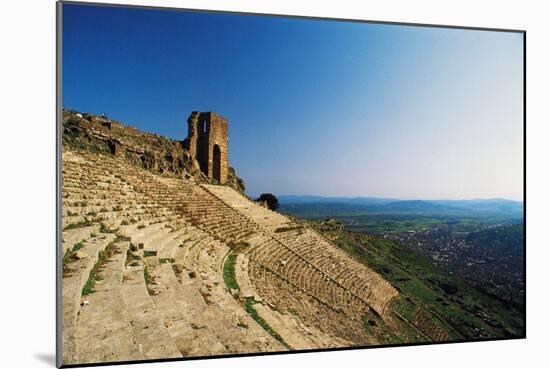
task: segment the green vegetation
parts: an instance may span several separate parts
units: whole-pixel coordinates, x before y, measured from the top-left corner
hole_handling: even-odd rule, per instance
[[[152,278],[150,274],[147,266],[145,266],[144,269],[144,277],[146,285],[150,285],[152,282]]]
[[[77,223],[73,223],[66,226],[63,230],[68,230],[85,227],[90,226],[94,224],[92,221],[86,219],[86,220]]]
[[[258,313],[254,306],[258,302],[249,297],[244,300],[244,307],[246,311],[263,329],[289,349],[292,349],[283,339],[279,334],[272,329],[269,325]],[[239,291],[240,289],[236,279],[235,269],[237,257],[237,254],[233,252],[228,255],[223,266],[223,277],[225,284],[229,291],[235,290]]]
[[[425,310],[434,324],[446,332],[451,340],[496,337],[517,337],[523,334],[523,322],[521,314],[507,305],[472,287],[460,278],[452,275],[432,264],[430,260],[393,241],[347,231],[321,232],[334,240],[335,244],[356,259],[374,270],[398,288],[403,299],[394,304],[395,311],[401,316],[407,319],[412,319],[412,310],[420,307]]]
[[[68,275],[66,274],[70,272],[68,265],[72,260],[74,260],[76,252],[82,248],[83,246],[83,242],[79,242],[74,245],[72,249],[67,249],[65,254],[63,257],[62,261],[62,265],[63,275]]]
[[[270,210],[277,210],[279,207],[279,203],[278,198],[274,195],[270,193],[263,193],[254,201],[259,202],[265,202]]]
[[[293,348],[289,346],[279,334],[272,329],[269,325],[257,312],[254,306],[257,302],[253,298],[248,297],[245,301],[245,309],[247,312],[261,327],[282,344],[290,350]]]
[[[155,256],[157,255],[157,251],[144,250],[143,253],[143,257],[148,257]]]
[[[239,290],[239,287],[237,281],[236,282],[235,267],[237,258],[237,254],[232,253],[228,255],[228,256],[224,264],[223,269],[223,278],[226,285],[229,290]]]
[[[82,296],[90,294],[94,292],[94,287],[96,282],[102,279],[102,277],[100,274],[101,269],[110,257],[112,257],[116,250],[115,242],[112,242],[104,248],[106,249],[99,252],[98,259],[95,264],[90,273],[87,281],[83,288],[82,292]]]
[[[513,252],[524,252],[521,248],[516,248],[517,244],[522,245],[524,240],[524,226],[521,224],[514,224],[516,225],[511,225],[487,229],[471,233],[466,237],[467,241],[475,245],[491,244],[493,248],[507,249]]]
[[[450,217],[443,215],[416,215],[394,214],[373,214],[371,215],[361,215],[349,217],[335,217],[345,224],[347,229],[355,231],[373,234],[381,234],[389,232],[400,233],[410,231],[423,231],[439,227],[445,227]],[[495,217],[488,218],[486,217],[461,217],[459,223],[453,225],[453,231],[458,232],[471,232],[477,230],[481,224],[495,224],[503,221],[503,218]]]
[[[298,217],[318,221],[328,218],[332,218],[345,225],[347,230],[372,234],[399,233],[411,231],[423,231],[439,227],[446,227],[450,220],[453,224],[453,232],[472,232],[478,230],[481,225],[489,225],[500,224],[511,221],[518,221],[522,219],[506,214],[500,215],[493,213],[489,214],[440,212],[396,212],[379,211],[365,207],[351,207],[334,204],[294,204],[282,206],[283,210]]]

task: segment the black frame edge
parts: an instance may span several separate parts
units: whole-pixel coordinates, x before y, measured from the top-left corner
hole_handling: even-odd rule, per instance
[[[56,99],[56,187],[56,277],[56,346],[55,363],[58,368],[62,366],[62,354],[63,350],[62,343],[63,339],[62,324],[62,261],[62,232],[61,228],[62,224],[61,194],[62,188],[62,156],[61,152],[62,128],[62,6],[62,1],[55,2],[56,24],[56,85],[55,89]]]
[[[105,3],[93,2],[87,2],[68,0],[59,0],[60,3],[70,5],[122,8],[167,11],[206,13],[215,14],[238,15],[260,16],[280,18],[289,18],[309,20],[323,20],[328,21],[360,23],[403,26],[421,27],[440,28],[481,31],[505,32],[516,33],[525,33],[524,29],[511,29],[491,27],[467,26],[437,24],[408,22],[388,21],[327,17],[284,14],[257,13],[253,12],[236,11],[209,9],[184,8],[163,6],[143,5]]]

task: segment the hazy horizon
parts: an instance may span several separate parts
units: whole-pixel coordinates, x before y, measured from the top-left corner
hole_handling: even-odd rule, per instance
[[[506,199],[523,202],[523,35],[515,33],[275,18],[270,17],[97,7],[66,4],[63,13],[63,106],[87,112],[102,113],[142,130],[182,140],[187,134],[187,118],[192,110],[214,111],[229,120],[229,161],[247,185],[247,193],[255,196],[266,191],[283,196],[295,194],[331,197],[373,197],[412,200]]]
[[[327,198],[350,199],[369,199],[367,198],[401,201],[490,201],[494,200],[511,201],[516,202],[523,203],[523,199],[518,200],[506,198],[499,197],[477,198],[434,198],[430,199],[426,198],[414,198],[392,197],[364,196],[339,196],[321,195],[303,194],[299,195],[289,194],[277,194],[277,196],[282,197],[312,197]],[[258,197],[261,193],[256,194],[248,194],[254,197]]]

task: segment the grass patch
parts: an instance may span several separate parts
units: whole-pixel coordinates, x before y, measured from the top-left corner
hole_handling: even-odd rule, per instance
[[[282,344],[290,350],[292,349],[277,332],[274,331],[269,325],[258,313],[254,306],[257,302],[252,298],[250,297],[245,300],[245,309],[250,316],[266,331],[272,336],[276,339]]]
[[[169,263],[173,263],[176,261],[172,258],[159,258],[159,264]]]
[[[157,251],[144,250],[143,252],[143,256],[146,257],[155,256],[157,255]]]
[[[82,248],[83,246],[83,242],[80,242],[76,244],[71,249],[67,249],[64,256],[63,257],[62,261],[63,275],[66,275],[71,270],[68,268],[68,264],[74,259],[76,252]]]
[[[79,250],[83,247],[83,242],[85,241],[83,241],[76,243],[73,247],[73,252],[75,252]]]
[[[94,292],[94,287],[96,282],[102,279],[101,274],[100,276],[100,271],[102,267],[109,258],[114,254],[115,250],[115,242],[111,242],[110,244],[106,246],[105,250],[99,251],[98,259],[95,264],[91,271],[87,281],[82,290],[82,296],[85,296]]]
[[[291,351],[292,349],[283,339],[279,334],[272,329],[269,325],[258,313],[254,306],[258,302],[250,297],[245,299],[244,305],[246,312],[272,336]],[[235,269],[237,257],[237,254],[233,253],[228,255],[223,266],[223,277],[226,287],[230,290],[240,290],[236,278]]]
[[[517,312],[477,289],[472,287],[459,277],[450,274],[434,264],[427,258],[394,241],[342,230],[335,232],[322,232],[340,248],[365,265],[377,272],[399,289],[401,295],[404,299],[395,305],[395,312],[407,319],[412,319],[414,310],[417,306],[423,309],[434,325],[446,332],[450,339],[467,339],[491,337],[512,337],[521,331],[523,324]]]
[[[147,266],[145,266],[144,269],[144,277],[146,285],[150,285],[152,282],[152,278],[150,274]]]
[[[89,220],[85,220],[77,223],[73,223],[66,226],[63,230],[68,230],[85,227],[93,225],[94,223]]]
[[[226,285],[229,290],[239,290],[238,284],[236,280],[235,268],[237,257],[237,255],[232,253],[227,258],[224,264],[223,269],[223,278]]]
[[[138,225],[137,229],[142,229],[146,227],[145,225],[141,224],[142,225]]]

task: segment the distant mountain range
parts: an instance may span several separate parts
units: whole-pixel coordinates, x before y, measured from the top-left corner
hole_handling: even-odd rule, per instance
[[[328,212],[337,208],[339,212],[360,213],[364,212],[369,213],[407,213],[456,214],[472,213],[495,214],[505,214],[519,216],[523,215],[523,202],[504,199],[447,200],[402,200],[385,198],[365,197],[345,198],[347,197],[329,197],[311,196],[308,195],[304,196],[278,196],[282,211],[287,210],[291,212],[311,211],[323,213]]]
[[[309,195],[283,195],[278,197],[280,204],[292,204],[315,203],[324,203],[343,204],[366,205],[377,205],[386,204],[394,202],[399,201],[398,199],[383,198],[369,197],[328,197]]]

